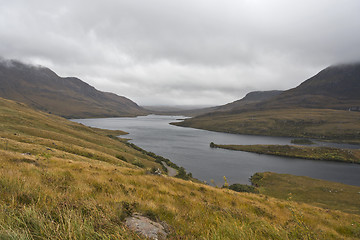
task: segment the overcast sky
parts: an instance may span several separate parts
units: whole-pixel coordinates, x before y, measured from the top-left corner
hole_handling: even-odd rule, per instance
[[[247,92],[257,90],[288,89],[296,86],[325,67],[333,64],[360,60],[360,0],[354,0],[262,0],[100,0],[63,0],[59,1],[39,0],[0,0],[0,56],[49,67],[61,76],[75,76],[103,91],[109,91],[128,97],[141,105],[219,105],[242,98]]]

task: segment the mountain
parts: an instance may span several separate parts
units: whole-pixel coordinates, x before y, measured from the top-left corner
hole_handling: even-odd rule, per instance
[[[125,97],[110,93],[100,91],[79,79],[74,77],[60,77],[54,72],[48,68],[29,65],[13,60],[7,61],[0,61],[0,97],[9,99],[25,103],[32,107],[46,112],[50,112],[68,118],[105,117],[145,115],[147,111],[140,107],[135,103]]]
[[[268,101],[251,106],[250,109],[261,109],[284,108],[302,107],[307,108],[340,109],[338,110],[360,109],[360,63],[355,63],[351,64],[344,64],[331,66],[321,71],[314,76],[308,79],[295,88],[285,91],[276,97]],[[241,111],[241,108],[234,108],[231,110]]]
[[[311,94],[309,95],[319,95],[336,98],[340,100],[360,100],[360,63],[355,63],[353,64],[347,64],[331,66],[319,72],[319,73],[307,80],[302,83],[297,87],[288,91],[283,95],[291,95],[295,96]]]

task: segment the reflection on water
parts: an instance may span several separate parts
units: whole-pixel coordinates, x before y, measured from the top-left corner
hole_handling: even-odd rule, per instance
[[[162,116],[150,115],[134,118],[112,118],[90,119],[76,119],[75,121],[89,126],[115,130],[119,129],[131,133],[125,137],[130,138],[132,142],[146,150],[168,158],[175,163],[184,167],[187,171],[192,172],[193,176],[201,180],[209,182],[212,178],[219,185],[223,184],[223,176],[226,176],[229,183],[249,183],[248,178],[256,172],[270,171],[280,173],[287,173],[297,175],[306,176],[360,186],[360,164],[355,164],[297,159],[284,157],[261,155],[260,154],[226,150],[222,149],[213,149],[209,147],[209,142],[214,142],[218,144],[290,144],[291,138],[242,135],[221,133],[195,129],[179,127],[168,124],[184,117],[174,116]],[[335,144],[327,143],[320,144],[336,147],[359,148],[358,145]]]

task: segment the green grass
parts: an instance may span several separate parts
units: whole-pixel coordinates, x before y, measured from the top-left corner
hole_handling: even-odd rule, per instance
[[[328,209],[334,209],[346,212],[360,215],[360,187],[347,185],[328,181],[309,178],[310,177],[297,176],[286,174],[280,174],[267,172],[265,173],[256,173],[252,179],[252,183],[258,186],[259,193],[269,196],[285,200],[289,199],[293,201],[305,203]]]
[[[241,134],[257,135],[280,136],[303,138],[312,138],[324,140],[328,140],[337,142],[354,143],[360,144],[360,112],[355,112],[338,110],[322,109],[315,109],[298,108],[294,109],[277,109],[258,111],[251,111],[231,114],[227,113],[221,113],[209,114],[189,119],[173,124],[179,126],[190,127],[214,131]]]
[[[209,145],[215,148],[221,148],[230,150],[252,152],[262,154],[281,156],[297,158],[309,159],[329,161],[334,161],[354,163],[360,163],[360,150],[354,149],[343,149],[327,147],[313,147],[305,146],[283,145],[219,145],[214,143]]]
[[[134,212],[149,216],[153,219],[166,222],[169,226],[169,239],[350,239],[359,238],[357,225],[352,224],[360,222],[360,216],[332,210],[328,211],[309,205],[286,200],[281,200],[260,194],[238,193],[231,190],[212,187],[196,182],[166,176],[149,174],[153,167],[160,167],[159,159],[114,137],[118,133],[94,129],[54,116],[31,109],[22,104],[0,99],[0,239],[143,239],[125,227],[123,219]],[[134,162],[142,162],[144,168],[133,165]]]

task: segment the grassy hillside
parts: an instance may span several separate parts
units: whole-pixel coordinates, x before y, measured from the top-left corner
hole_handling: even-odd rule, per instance
[[[298,158],[319,160],[326,161],[334,161],[354,163],[360,163],[360,150],[350,149],[343,149],[327,147],[310,147],[287,145],[220,145],[212,143],[211,147],[227,149],[231,150],[252,152],[262,154],[281,156],[291,157]]]
[[[166,176],[149,174],[150,167],[160,167],[159,162],[144,152],[118,140],[114,136],[120,133],[89,128],[52,115],[32,110],[22,104],[0,98],[0,239],[143,239],[124,226],[124,218],[136,212],[168,225],[169,239],[351,239],[360,238],[360,216],[333,210],[328,210],[286,200],[280,200],[262,195],[235,192],[227,189],[220,189],[194,182]]]
[[[249,92],[246,96],[239,100],[217,107],[213,110],[213,112],[222,111],[231,111],[234,109],[236,109],[249,106],[254,106],[254,104],[264,102],[276,97],[276,96],[280,95],[283,91],[275,90],[271,90],[273,91],[257,91]]]
[[[285,174],[280,174],[267,172],[265,173],[256,173],[252,178],[253,184],[257,185],[260,192],[265,195],[281,199],[290,199],[293,201],[306,203],[328,209],[335,209],[351,213],[360,214],[360,187],[347,185],[323,180],[313,179],[308,177],[296,176]]]
[[[360,143],[360,112],[336,110],[324,109],[314,109],[298,108],[296,109],[277,109],[258,111],[245,112],[236,114],[210,114],[188,119],[182,122],[177,123],[173,123],[174,125],[204,129],[214,131],[243,134],[262,135],[312,138],[342,142],[347,142]]]
[[[15,61],[5,61],[0,59],[0,97],[25,103],[34,108],[69,118],[103,117],[124,116],[134,116],[143,115],[148,112],[129,99],[112,93],[102,92],[77,78],[71,77],[62,78],[48,68],[28,65]]]

